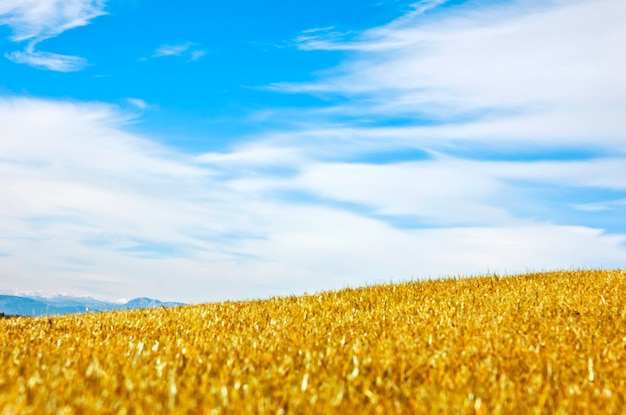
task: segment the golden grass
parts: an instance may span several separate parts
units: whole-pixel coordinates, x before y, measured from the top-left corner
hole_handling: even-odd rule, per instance
[[[136,311],[100,313],[48,318],[20,318],[0,321],[0,414],[58,413],[67,414],[100,413],[139,414],[170,413],[216,414],[399,413],[626,413],[626,270],[558,272],[502,278],[488,277],[384,285],[306,296]]]

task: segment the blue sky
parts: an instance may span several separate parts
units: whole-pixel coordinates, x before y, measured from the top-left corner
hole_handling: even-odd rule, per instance
[[[0,292],[58,292],[109,299],[149,296],[167,300],[195,302],[295,294],[395,280],[586,267],[626,268],[626,66],[623,43],[626,38],[626,4],[621,0],[525,0],[288,2],[284,1],[178,2],[127,0],[0,0]]]

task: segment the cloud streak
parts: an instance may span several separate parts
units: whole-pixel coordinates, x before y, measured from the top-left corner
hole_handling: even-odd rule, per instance
[[[164,45],[160,47],[154,52],[153,57],[175,56],[179,56],[188,51],[192,44],[188,42],[186,43],[173,45],[171,44]]]
[[[152,56],[154,58],[158,58],[174,56],[188,56],[190,61],[195,61],[205,56],[207,52],[201,49],[197,48],[197,44],[193,42],[184,42],[186,43],[172,44],[167,44],[163,45],[156,49]]]
[[[104,10],[105,0],[5,0],[0,3],[0,25],[8,25],[13,32],[11,39],[15,42],[28,42],[24,52],[16,52],[8,53],[4,56],[16,63],[23,63],[41,69],[63,72],[68,72],[80,70],[86,66],[86,62],[83,58],[46,52],[36,51],[35,47],[44,40],[55,37],[68,30],[87,25],[95,18],[106,14]]]
[[[126,101],[133,106],[141,110],[144,110],[149,108],[149,104],[147,103],[143,100],[139,98],[127,98]]]
[[[333,94],[368,99],[369,109],[378,113],[414,115],[418,114],[441,118],[481,112],[506,112],[547,113],[551,110],[590,111],[585,103],[592,99],[600,113],[623,108],[626,82],[624,72],[618,69],[626,66],[625,58],[619,51],[620,40],[626,37],[626,30],[621,23],[626,16],[626,6],[618,0],[554,2],[542,7],[524,7],[523,3],[507,2],[504,6],[478,5],[476,9],[462,7],[427,18],[419,14],[410,14],[386,26],[366,31],[353,41],[320,43],[314,40],[304,40],[301,46],[308,49],[334,50],[341,49],[356,51],[354,57],[335,70],[334,75],[309,84],[276,84],[275,88],[290,92]]]
[[[40,69],[45,69],[60,72],[73,72],[82,70],[88,65],[86,59],[79,57],[38,51],[28,48],[24,51],[18,51],[5,54],[6,58],[18,64],[25,64]]]

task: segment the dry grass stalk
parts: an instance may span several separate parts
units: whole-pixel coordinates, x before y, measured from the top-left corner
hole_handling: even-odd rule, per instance
[[[582,413],[624,413],[626,409],[626,271],[557,272],[504,278],[488,277],[384,285],[306,296],[136,311],[99,313],[59,317],[0,319],[0,414],[71,414],[94,413],[140,414],[169,413],[213,414],[404,413]]]

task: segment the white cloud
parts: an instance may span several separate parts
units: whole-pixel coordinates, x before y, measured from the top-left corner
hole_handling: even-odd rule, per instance
[[[63,72],[69,72],[83,69],[86,65],[86,61],[79,57],[36,51],[35,47],[41,41],[57,36],[65,31],[78,27],[88,25],[92,19],[105,14],[104,10],[105,0],[1,0],[0,5],[0,25],[8,25],[13,31],[12,40],[16,42],[28,41],[26,49],[22,52],[7,53],[6,57],[17,63],[24,63],[39,68]]]
[[[415,17],[416,15],[420,15],[432,9],[434,9],[443,4],[448,0],[420,0],[413,3],[412,8],[413,6],[413,11],[405,17]]]
[[[17,42],[33,39],[39,41],[56,36],[65,31],[73,28],[87,25],[93,19],[104,14],[105,0],[1,0],[0,5],[0,24],[10,26],[14,33],[12,39]]]
[[[264,257],[273,259],[271,263],[259,264],[259,268],[273,267],[275,275],[284,275],[287,268],[294,277],[293,285],[321,289],[328,287],[338,288],[347,284],[360,285],[367,281],[385,280],[389,278],[400,279],[479,274],[487,271],[517,273],[530,270],[565,269],[582,266],[623,267],[623,260],[625,236],[607,235],[598,230],[581,227],[558,226],[547,223],[528,222],[511,226],[485,227],[481,226],[403,230],[395,228],[345,212],[312,208],[299,208],[295,211],[288,207],[277,212],[271,225],[273,231],[268,241],[250,241],[249,245]]]
[[[59,72],[72,72],[81,70],[87,66],[87,61],[83,58],[78,57],[31,50],[27,50],[23,52],[18,51],[5,54],[5,57],[16,63],[22,64],[26,64],[35,68],[46,69]]]
[[[524,166],[513,163],[468,162],[443,157],[424,162],[382,166],[320,162],[304,148],[282,149],[260,142],[219,155],[188,156],[123,131],[128,118],[110,106],[8,98],[0,102],[0,252],[1,278],[4,289],[31,290],[55,290],[113,298],[141,295],[190,301],[202,301],[315,291],[382,280],[495,271],[508,272],[578,266],[622,266],[626,253],[623,235],[608,235],[597,229],[559,225],[518,217],[497,201],[517,188],[505,179],[525,177]],[[570,166],[566,164],[537,169],[546,172],[547,181],[569,181],[573,185],[612,185],[604,164]],[[410,215],[442,225],[414,229],[394,226],[375,214]],[[284,196],[291,191],[318,194],[324,199],[371,205],[374,215],[331,203]],[[265,169],[268,164],[293,168],[293,173],[286,175]],[[576,169],[586,170],[588,175],[570,175]],[[290,154],[299,158],[289,165]]]
[[[194,61],[198,60],[207,54],[207,52],[203,50],[192,50],[190,54],[190,60]]]
[[[618,199],[620,200],[601,201],[592,203],[588,203],[576,204],[573,207],[580,210],[590,212],[605,212],[614,210],[619,209],[626,209],[626,199]]]
[[[300,35],[294,40],[300,50],[339,50],[350,51],[363,50],[372,48],[372,44],[367,45],[363,42],[352,40],[355,36],[355,32],[342,32],[336,31],[334,26],[314,28],[301,31]],[[411,10],[398,21],[415,19],[427,12],[447,2],[447,0],[419,0],[411,5]],[[378,6],[385,3],[381,2],[373,6]],[[374,49],[379,48],[374,45]]]
[[[198,48],[197,44],[193,42],[184,42],[186,43],[168,44],[163,45],[156,49],[152,56],[154,58],[158,58],[172,56],[188,56],[189,61],[194,61],[198,60],[208,53],[204,50]]]
[[[193,44],[189,42],[181,44],[169,44],[161,46],[154,52],[153,57],[175,56],[179,56],[188,51],[188,50]]]
[[[328,32],[333,30],[336,28],[333,26],[326,26],[324,27],[319,27],[308,29],[302,31],[303,34],[308,34],[324,32]]]
[[[137,98],[127,98],[126,101],[133,106],[141,110],[146,110],[149,106],[144,100]]]
[[[592,145],[599,142],[624,149],[626,101],[626,55],[620,51],[626,35],[626,3],[620,0],[600,0],[544,3],[510,2],[499,5],[478,2],[444,9],[433,15],[410,14],[385,26],[367,31],[351,41],[304,39],[301,47],[328,50],[343,49],[354,52],[344,63],[315,82],[304,84],[274,84],[273,89],[289,92],[340,95],[349,99],[346,104],[333,108],[335,115],[381,118],[385,116],[436,120],[443,124],[407,132],[417,137],[428,136],[450,140],[485,140],[529,142],[533,145],[571,142]]]

